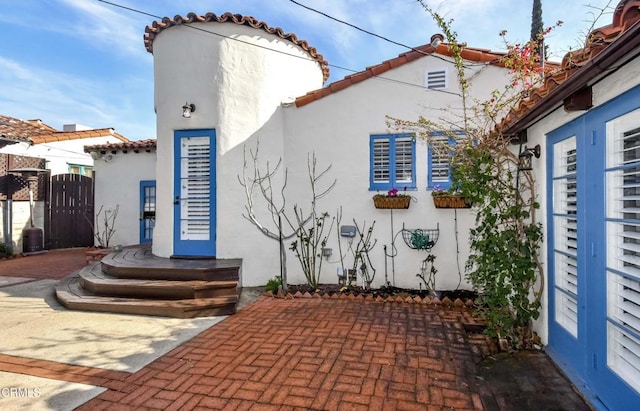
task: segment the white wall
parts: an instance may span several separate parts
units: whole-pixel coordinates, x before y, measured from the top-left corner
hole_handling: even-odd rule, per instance
[[[282,152],[282,123],[279,105],[284,100],[322,86],[322,71],[317,61],[311,59],[302,49],[290,42],[261,30],[229,23],[195,23],[195,25],[231,38],[216,36],[181,25],[162,31],[155,39],[153,45],[158,148],[157,180],[165,183],[157,185],[158,206],[153,248],[154,254],[164,257],[173,255],[173,146],[175,130],[198,129],[215,129],[217,140],[217,203],[218,257],[236,257],[244,253],[226,243],[228,236],[246,235],[241,216],[240,188],[236,180],[237,166],[242,163],[242,143],[258,135],[262,136],[264,153],[275,154]],[[181,108],[186,102],[196,104],[196,110],[190,119],[183,118]],[[255,259],[270,258],[273,254],[259,247]],[[252,46],[241,42],[254,44],[302,57],[298,58]]]
[[[540,143],[542,150],[541,160],[534,160],[534,170],[537,190],[542,206],[539,211],[539,219],[545,227],[548,217],[544,204],[553,199],[547,196],[547,171],[545,167],[545,158],[547,154],[546,137],[549,133],[585,113],[584,111],[567,113],[560,107],[527,130],[529,142],[526,144],[530,147]],[[594,107],[601,105],[622,93],[640,84],[640,58],[636,58],[612,74],[593,86],[593,101]],[[547,291],[543,296],[542,316],[533,324],[545,345],[548,341],[548,325],[549,317]],[[542,261],[548,262],[547,245],[546,246],[547,235],[546,230],[543,237],[545,241],[541,248],[541,257]],[[545,263],[545,290],[549,289],[552,285],[548,284],[547,277],[549,267]]]
[[[409,192],[415,199],[408,210],[394,210],[393,215],[393,233],[391,225],[391,211],[374,209],[372,196],[377,193],[369,190],[369,140],[371,134],[394,133],[385,124],[385,115],[408,120],[415,120],[420,116],[442,123],[459,121],[460,101],[456,82],[452,77],[447,92],[427,91],[423,88],[374,78],[355,85],[298,109],[289,109],[286,114],[285,160],[291,171],[290,192],[305,193],[308,189],[306,166],[307,153],[315,151],[320,167],[332,164],[331,177],[338,181],[334,190],[320,202],[319,210],[335,215],[339,205],[343,208],[342,225],[352,225],[354,217],[358,224],[375,222],[374,237],[379,241],[370,256],[377,271],[374,285],[384,285],[385,260],[383,246],[387,245],[387,253],[391,253],[393,236],[397,254],[395,261],[395,286],[417,288],[421,283],[416,276],[427,253],[410,249],[398,233],[402,227],[428,229],[439,227],[440,236],[432,251],[436,258],[435,265],[438,270],[436,281],[436,289],[446,290],[469,287],[464,278],[464,268],[469,252],[468,231],[475,221],[473,211],[466,209],[436,209],[427,186],[427,144],[419,139],[416,144],[416,166],[417,190]],[[385,77],[419,85],[423,84],[425,71],[445,67],[446,63],[434,57],[426,57],[383,74]],[[475,67],[479,72],[473,83],[472,96],[484,97],[506,80],[504,70],[491,66]],[[335,283],[338,261],[323,265],[322,281]],[[298,274],[292,282],[304,282],[298,262],[290,257],[289,272]],[[337,237],[333,233],[328,241],[335,254],[331,261],[338,259]],[[391,260],[387,259],[389,281],[393,283],[391,265]],[[260,283],[265,281],[264,273],[258,272]],[[353,260],[350,255],[345,262],[349,265]],[[449,65],[449,75],[454,75]]]
[[[318,62],[295,59],[177,25],[161,32],[154,41],[155,100],[157,116],[158,156],[157,171],[158,203],[153,253],[165,258],[172,254],[173,222],[173,136],[175,130],[214,128],[217,135],[217,258],[243,258],[243,286],[258,286],[279,273],[278,244],[265,236],[242,216],[246,202],[244,193],[237,180],[243,169],[243,147],[253,149],[260,139],[260,160],[263,166],[268,162],[273,166],[281,156],[289,172],[287,201],[289,206],[297,203],[304,207],[308,198],[307,153],[315,150],[320,167],[332,164],[331,176],[339,179],[335,190],[320,202],[318,209],[334,214],[339,206],[343,207],[343,224],[351,224],[354,217],[359,223],[376,221],[375,236],[379,242],[371,255],[377,272],[374,286],[384,283],[385,259],[382,246],[387,243],[390,253],[392,236],[389,210],[375,210],[371,199],[375,192],[369,191],[369,135],[390,132],[385,123],[385,114],[413,121],[421,115],[433,120],[459,121],[460,100],[452,64],[433,57],[425,57],[385,73],[383,77],[396,79],[400,82],[372,78],[300,108],[279,105],[288,97],[300,96],[321,86],[322,74]],[[475,220],[471,210],[435,209],[427,185],[427,145],[418,141],[416,160],[417,190],[410,193],[416,198],[409,210],[394,211],[393,237],[405,223],[408,228],[440,228],[440,238],[433,250],[438,271],[437,289],[468,288],[464,280],[464,266],[468,253],[468,230]],[[395,240],[398,255],[395,259],[395,286],[418,288],[419,283],[416,276],[426,253],[409,249],[399,235]],[[232,24],[201,23],[224,35],[303,55],[302,51],[290,43],[262,31]],[[474,97],[486,97],[507,80],[506,70],[489,65],[471,65],[470,70],[476,71],[471,92]],[[450,85],[448,92],[426,91],[423,86],[426,71],[449,65]],[[334,253],[330,263],[324,263],[321,282],[335,283],[338,255],[337,238],[333,232],[328,242]],[[288,250],[288,269],[291,283],[303,283],[304,278],[294,255]],[[190,119],[181,118],[181,108],[186,102],[196,104],[196,110]],[[268,225],[272,216],[263,208],[257,208],[258,219]],[[391,264],[389,260],[388,275],[392,281]]]
[[[118,215],[115,222],[115,232],[110,242],[110,246],[119,245],[130,245],[139,243],[140,193],[140,180],[155,180],[156,166],[156,152],[143,152],[135,153],[129,150],[128,153],[118,152],[114,154],[110,152],[111,159],[107,163],[101,159],[96,160],[94,168],[95,172],[95,210],[96,214],[102,206],[101,222],[106,210],[114,210],[118,206]]]

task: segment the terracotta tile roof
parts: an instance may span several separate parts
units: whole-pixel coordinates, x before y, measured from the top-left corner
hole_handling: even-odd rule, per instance
[[[363,71],[352,74],[325,87],[308,93],[304,96],[298,97],[295,101],[296,106],[300,107],[370,78],[380,75],[388,71],[431,54],[435,54],[449,57],[453,56],[450,46],[446,43],[441,43],[434,47],[430,44],[419,46],[412,50],[401,54],[396,57],[367,68]],[[463,59],[478,63],[485,63],[497,66],[504,67],[503,58],[506,54],[485,49],[464,47],[461,54]],[[437,34],[431,37],[432,41],[436,36],[441,40],[444,38],[441,34]]]
[[[595,29],[589,34],[589,41],[585,48],[567,53],[563,59],[560,69],[548,76],[541,86],[531,91],[529,97],[523,101],[507,115],[500,126],[500,128],[509,132],[518,132],[515,128],[520,127],[519,123],[532,109],[537,108],[557,95],[554,91],[559,91],[561,85],[571,79],[585,75],[583,68],[592,60],[606,49],[609,45],[617,40],[640,20],[640,0],[622,0],[618,4],[613,14],[613,20],[611,24]],[[562,95],[555,98],[562,101]]]
[[[100,129],[96,129],[77,131],[63,132],[65,131],[59,131],[52,133],[44,134],[29,138],[34,142],[34,144],[48,143],[71,140],[92,138],[101,137],[114,137],[123,142],[127,142],[130,140],[116,132],[111,128],[102,128]]]
[[[147,140],[130,141],[119,143],[104,144],[100,145],[85,146],[84,151],[88,153],[91,152],[99,152],[103,153],[115,151],[120,151],[124,152],[131,151],[135,152],[144,151],[148,152],[156,149],[156,139],[145,139]]]
[[[27,140],[42,135],[49,134],[56,129],[38,120],[22,120],[8,116],[0,115],[0,134],[8,138],[19,140]]]
[[[62,131],[58,131],[54,128],[44,123],[40,120],[23,120],[7,116],[0,115],[0,134],[8,138],[24,141],[30,141],[34,144],[48,143],[53,142],[109,136],[114,137],[123,142],[127,142],[130,140],[116,132],[111,128],[107,128],[68,132]]]
[[[177,25],[202,22],[233,23],[263,30],[269,34],[273,34],[298,46],[304,50],[314,59],[319,63],[324,75],[324,82],[329,78],[329,67],[323,56],[317,52],[316,48],[312,47],[304,40],[299,40],[295,34],[291,33],[285,33],[284,30],[278,27],[271,27],[264,22],[258,20],[253,17],[229,13],[228,12],[219,16],[213,13],[208,13],[203,16],[192,13],[188,13],[186,17],[177,15],[173,18],[166,17],[159,21],[155,21],[149,26],[145,27],[144,42],[145,46],[148,52],[153,53],[153,42],[159,33],[164,30]]]

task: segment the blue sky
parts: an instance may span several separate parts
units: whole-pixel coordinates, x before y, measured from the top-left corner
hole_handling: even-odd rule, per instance
[[[157,19],[94,0],[4,0],[0,20],[0,114],[25,119],[38,118],[58,129],[64,124],[77,123],[96,128],[111,127],[132,140],[155,137],[155,116],[153,108],[153,57],[144,49],[143,38],[145,26]],[[230,12],[252,16],[297,35],[318,49],[330,64],[358,71],[404,52],[405,48],[380,40],[305,9],[287,0],[112,0],[112,2],[160,17],[180,15]],[[500,51],[503,43],[497,33],[506,28],[510,41],[525,41],[529,38],[532,0],[428,0],[428,4],[451,20],[459,39],[470,46]],[[411,0],[297,0],[301,3],[380,35],[410,46],[426,44],[431,36],[439,30],[417,1]],[[544,25],[548,26],[561,19],[565,23],[548,38],[552,59],[559,60],[569,50],[579,48],[600,9],[610,4],[609,13],[601,17],[595,27],[612,23],[611,8],[617,4],[617,0],[542,0]],[[332,67],[329,82],[339,80],[352,72]]]

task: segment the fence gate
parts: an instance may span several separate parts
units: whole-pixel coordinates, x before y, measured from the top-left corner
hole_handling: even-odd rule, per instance
[[[76,174],[60,174],[51,177],[50,215],[49,232],[49,249],[55,249],[90,246],[94,244],[93,231],[92,225],[94,220],[94,187],[92,178]]]

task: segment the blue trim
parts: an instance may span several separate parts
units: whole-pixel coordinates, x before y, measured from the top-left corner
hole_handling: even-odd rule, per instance
[[[416,147],[415,136],[410,133],[404,133],[402,134],[384,134],[370,135],[370,179],[369,190],[387,191],[395,188],[401,190],[416,190]],[[411,149],[412,164],[411,177],[411,182],[405,183],[396,181],[396,166],[395,168],[396,140],[400,138],[412,138]],[[389,140],[389,182],[386,183],[374,182],[374,142],[377,140]]]
[[[183,138],[198,137],[209,137],[210,149],[209,153],[210,173],[209,224],[209,231],[210,235],[207,240],[182,240],[180,237],[180,222],[181,198],[174,207],[173,252],[175,256],[186,256],[215,257],[216,253],[216,146],[216,134],[214,129],[203,129],[201,130],[178,130],[174,131],[174,201],[180,196],[181,180],[181,141]]]
[[[142,180],[139,184],[140,195],[139,197],[140,201],[140,205],[139,209],[140,211],[139,234],[139,241],[141,244],[148,243],[152,242],[152,236],[148,237],[146,234],[145,219],[143,215],[145,203],[145,189],[148,187],[156,187],[156,180]]]

